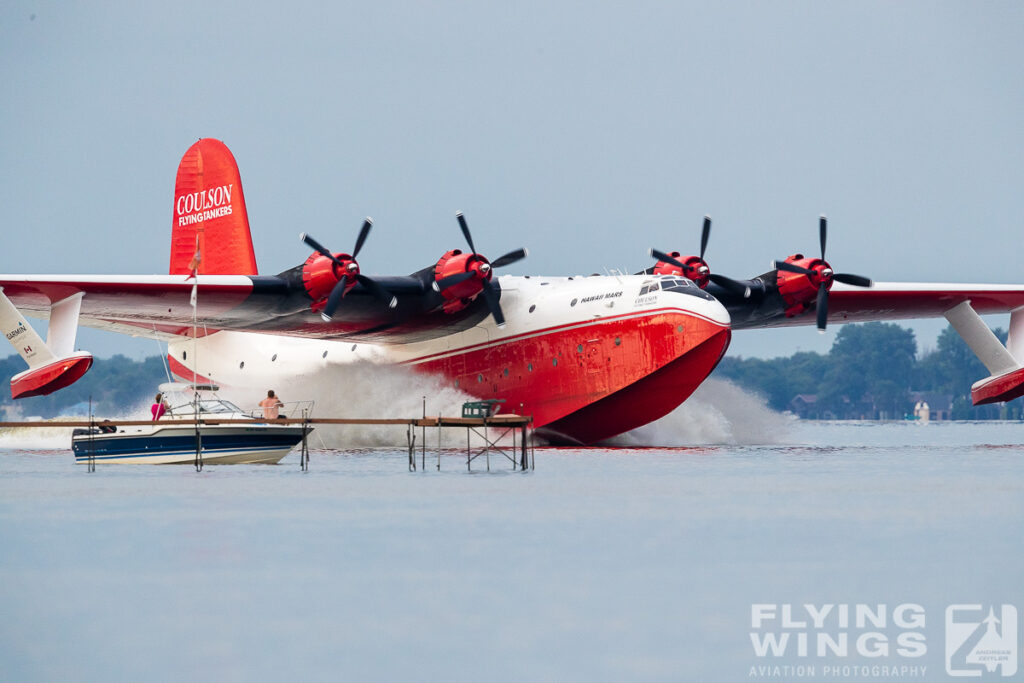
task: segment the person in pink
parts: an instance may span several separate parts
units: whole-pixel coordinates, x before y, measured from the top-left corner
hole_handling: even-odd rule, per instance
[[[263,410],[263,415],[265,419],[277,419],[279,416],[279,410],[284,404],[275,394],[274,390],[268,390],[267,397],[260,402],[259,405]]]
[[[152,420],[154,421],[158,420],[167,412],[168,408],[167,404],[163,399],[162,394],[158,393],[155,397],[154,403],[151,407]]]

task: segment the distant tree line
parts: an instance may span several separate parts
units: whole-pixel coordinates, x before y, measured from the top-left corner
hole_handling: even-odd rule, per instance
[[[80,380],[68,387],[47,396],[26,398],[15,401],[10,396],[9,385],[0,392],[0,417],[11,419],[16,416],[39,416],[47,418],[68,414],[86,415],[91,397],[94,414],[105,416],[117,415],[146,402],[151,402],[159,384],[167,381],[162,358],[155,355],[137,362],[122,355],[116,355],[106,359],[97,358],[92,367]],[[16,354],[0,360],[0,378],[7,380],[14,375],[27,369],[25,362]]]
[[[769,359],[726,357],[714,373],[764,396],[771,407],[781,411],[789,410],[803,417],[823,419],[900,419],[912,413],[918,401],[925,401],[938,419],[1022,419],[1021,400],[975,407],[970,400],[970,385],[990,374],[952,327],[947,327],[940,335],[935,349],[919,356],[913,331],[890,322],[842,325],[829,353],[799,352],[789,357]],[[1005,344],[1007,333],[997,328],[994,333]]]

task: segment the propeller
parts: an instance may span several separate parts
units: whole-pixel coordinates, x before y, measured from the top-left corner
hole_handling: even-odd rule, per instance
[[[331,260],[334,265],[342,272],[341,277],[332,289],[321,313],[322,318],[326,321],[330,321],[345,295],[350,281],[355,281],[363,285],[374,296],[392,308],[397,307],[397,298],[372,279],[360,273],[356,259],[368,236],[373,224],[372,218],[367,217],[361,228],[351,255],[342,261],[312,237],[305,233],[300,234],[300,239],[317,252]]]
[[[872,282],[868,277],[847,273],[834,273],[825,258],[827,239],[827,219],[825,215],[821,215],[819,219],[819,235],[822,267],[815,270],[806,268],[784,261],[776,261],[773,265],[778,270],[806,275],[819,280],[818,290],[816,299],[817,327],[819,331],[824,332],[827,326],[828,306],[828,293],[831,282],[835,281],[859,287],[872,287]]]
[[[499,298],[497,290],[491,282],[491,273],[493,268],[502,267],[512,264],[526,257],[528,253],[527,249],[522,248],[511,251],[490,262],[476,251],[469,226],[462,212],[458,210],[456,217],[462,232],[475,260],[480,265],[475,268],[443,278],[434,282],[432,287],[439,292],[473,278],[480,279],[483,296],[496,324],[501,328],[505,323],[505,318],[499,303]]]
[[[683,274],[693,280],[698,281],[704,277],[720,286],[727,291],[739,297],[748,298],[751,292],[749,286],[722,275],[711,273],[704,256],[709,240],[711,228],[711,216],[705,215],[703,221],[699,258],[699,263],[687,265],[670,255],[657,249],[650,249],[649,254],[658,260],[674,265],[682,270]]]

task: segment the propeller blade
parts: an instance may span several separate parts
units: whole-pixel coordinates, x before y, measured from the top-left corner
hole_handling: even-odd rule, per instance
[[[873,284],[872,280],[866,277],[847,273],[837,273],[833,275],[833,279],[838,282],[861,287],[871,287]]]
[[[490,263],[492,267],[502,267],[516,262],[524,258],[528,255],[528,250],[524,248],[521,248],[507,253]]]
[[[476,274],[472,271],[465,271],[467,272],[459,273],[440,279],[442,280],[435,281],[433,287],[436,291],[440,291],[461,283],[471,278]]]
[[[397,298],[380,285],[370,278],[364,275],[360,274],[356,276],[357,281],[370,291],[373,295],[393,309],[397,306]]]
[[[359,234],[352,254],[352,259],[356,258],[364,243],[368,236],[373,224],[372,218],[366,217]]]
[[[703,260],[706,249],[708,244],[711,226],[711,217],[705,214],[703,221],[703,226],[701,239],[700,258]]]
[[[827,221],[826,216],[822,214],[819,219],[819,234],[821,250],[821,260],[825,261],[825,256],[827,236]]]
[[[683,263],[666,253],[653,248],[649,250],[650,256],[660,261],[666,262],[676,266],[682,269],[684,273],[687,271],[687,267]]]
[[[348,280],[348,275],[343,275],[336,284],[332,290],[322,311],[321,316],[325,322],[330,322],[337,308],[345,294],[346,287]]]
[[[807,275],[811,275],[813,271],[790,263],[785,261],[774,261],[774,267],[779,270]]]
[[[482,292],[496,324],[499,328],[505,326],[505,319],[499,303],[497,293],[489,280],[482,280],[483,288]]]
[[[456,215],[458,222],[466,240],[473,254],[477,253],[465,218],[461,211],[457,211]]]
[[[824,332],[827,324],[828,308],[828,289],[824,281],[819,288],[818,292],[816,305],[817,313],[817,326],[820,332]]]
[[[316,251],[332,260],[337,265],[341,267],[343,264],[329,251],[313,238],[309,235],[305,233],[300,233],[300,239],[309,246]]]
[[[724,289],[737,296],[744,298],[749,298],[751,294],[750,287],[732,279],[722,275],[711,273],[709,279]]]

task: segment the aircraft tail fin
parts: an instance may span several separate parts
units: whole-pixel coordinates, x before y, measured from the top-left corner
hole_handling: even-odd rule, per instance
[[[188,148],[180,163],[176,175],[169,274],[188,274],[196,267],[199,274],[256,275],[257,268],[239,172],[233,155],[222,141],[204,137]],[[198,246],[200,257],[197,267],[194,262]]]

